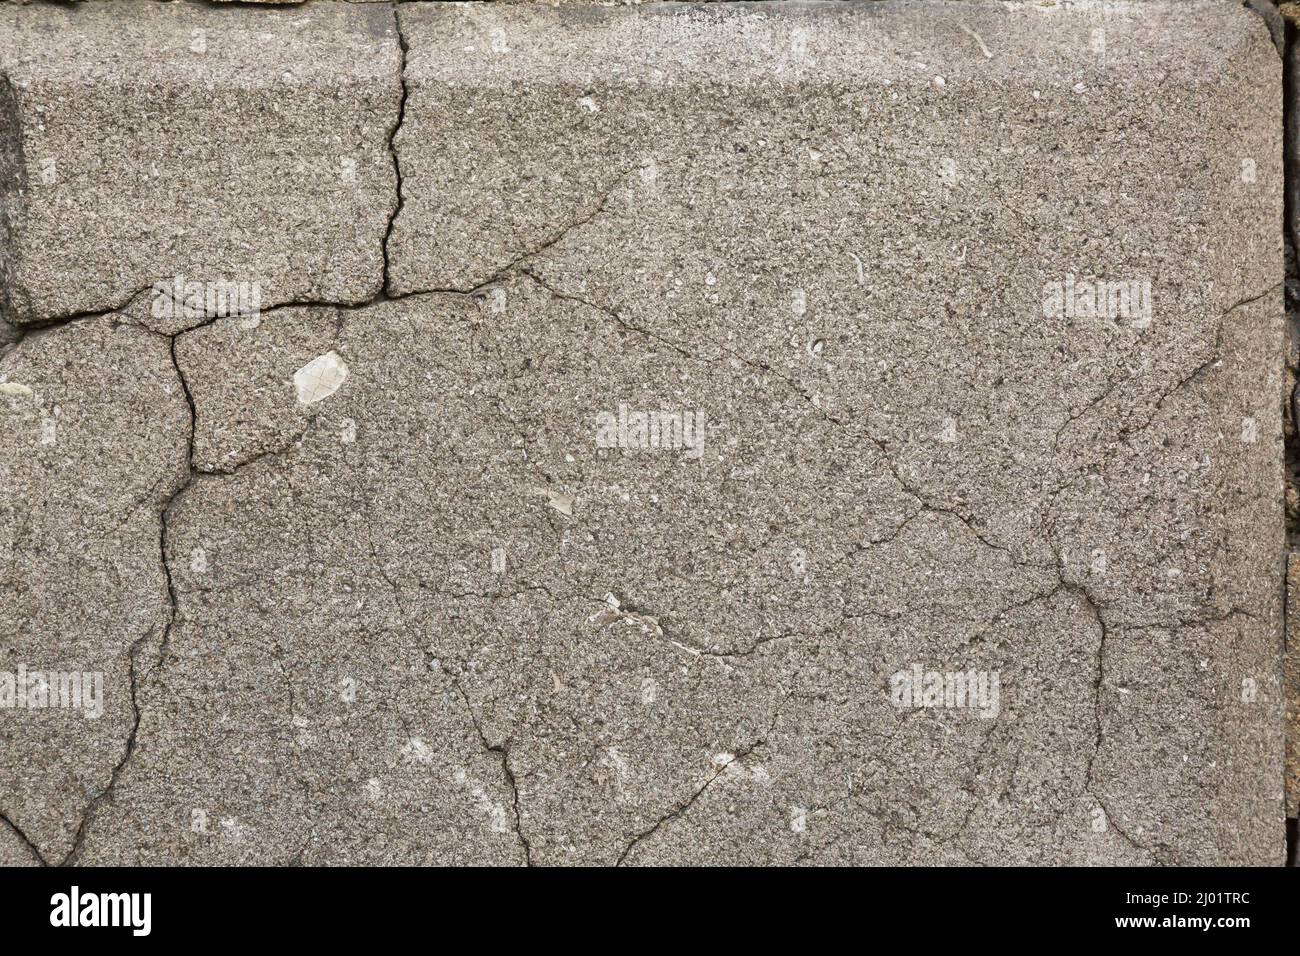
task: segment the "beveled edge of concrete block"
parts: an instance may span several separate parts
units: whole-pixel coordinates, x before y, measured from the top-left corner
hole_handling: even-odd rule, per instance
[[[198,90],[254,89],[271,98],[291,89],[346,90],[384,90],[393,100],[380,116],[387,128],[388,180],[379,184],[393,199],[385,217],[396,207],[396,173],[390,138],[398,120],[401,78],[400,39],[391,5],[327,1],[268,9],[217,6],[195,0],[84,0],[76,4],[0,4],[0,281],[0,315],[13,325],[38,324],[126,309],[155,283],[171,278],[160,274],[116,275],[69,306],[30,303],[22,279],[31,257],[23,253],[25,198],[33,175],[23,154],[33,131],[40,128],[40,117],[28,103],[35,88],[60,101],[75,102],[80,90],[126,88],[146,91],[186,88]],[[375,276],[367,278],[367,289],[336,296],[351,305],[367,300],[382,286],[384,223],[380,223],[373,252]],[[296,288],[263,297],[265,307],[311,297],[313,290]],[[68,285],[85,288],[84,275],[69,275]]]
[[[1278,58],[1265,20],[1233,0],[1070,0],[1057,4],[987,0],[731,0],[724,2],[655,2],[637,5],[455,2],[403,3],[400,14],[410,44],[406,77],[416,83],[427,77],[486,86],[518,82],[579,85],[594,77],[619,83],[664,86],[697,84],[796,83],[846,76],[910,86],[927,85],[938,72],[948,81],[1073,86],[1081,79],[1070,70],[1098,65],[1098,43],[1104,43],[1110,69],[1126,70],[1135,85],[1212,82],[1229,61],[1264,39],[1274,61]]]
[[[138,85],[192,83],[209,87],[224,83],[247,86],[282,83],[291,78],[294,83],[380,82],[388,76],[383,60],[373,56],[375,45],[393,34],[393,12],[380,6],[343,2],[316,2],[266,9],[241,6],[224,7],[193,0],[86,0],[74,5],[35,4],[27,7],[8,5],[0,8],[0,70],[21,88],[34,81],[65,83],[110,81]]]

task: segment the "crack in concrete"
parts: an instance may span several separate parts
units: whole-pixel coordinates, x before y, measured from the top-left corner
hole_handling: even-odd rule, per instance
[[[1221,312],[1210,357],[1201,362],[1159,393],[1144,420],[1139,424],[1129,421],[1124,423],[1115,434],[1115,443],[1106,443],[1106,450],[1099,458],[1087,460],[1066,475],[1062,474],[1060,483],[1053,488],[1042,511],[1044,528],[1049,540],[1054,536],[1056,503],[1062,494],[1091,472],[1101,473],[1125,447],[1129,447],[1130,440],[1143,434],[1153,423],[1167,401],[1174,395],[1198,381],[1216,369],[1223,362],[1223,341],[1226,319],[1234,311],[1257,302],[1282,288],[1285,283],[1277,283],[1262,292],[1244,297]],[[1110,394],[1119,383],[1113,380],[1103,394],[1092,400],[1084,410],[1068,419],[1056,432],[1053,449],[1059,448],[1060,438],[1069,426],[1081,420]]]
[[[399,66],[399,79],[401,90],[398,112],[395,122],[388,132],[387,143],[396,179],[396,197],[392,212],[389,216],[381,246],[383,269],[379,289],[382,294],[391,294],[392,285],[389,247],[396,221],[404,206],[403,178],[395,141],[404,123],[407,101],[409,93],[406,75],[406,65],[408,53],[408,45],[402,26],[398,3],[394,0],[392,7],[394,26],[398,39],[400,53]]]
[[[512,799],[515,833],[523,850],[526,868],[533,866],[531,842],[524,832],[522,824],[522,816],[518,783],[509,761],[509,741],[499,744],[491,744],[482,728],[468,695],[458,678],[449,674],[452,684],[463,700],[472,725],[484,749],[499,758],[505,780],[512,794]]]
[[[666,814],[661,817],[650,827],[635,835],[618,856],[615,864],[616,868],[623,866],[632,850],[645,840],[650,838],[662,828],[683,815],[695,804],[717,779],[727,772],[731,765],[746,758],[767,744],[766,735],[736,753],[731,758],[720,765],[686,800],[681,802]],[[776,717],[767,731],[769,736],[775,727]]]
[[[660,343],[688,359],[710,366],[713,362],[687,349],[679,342],[630,322],[616,310],[581,296],[558,289],[532,270],[523,267],[515,274],[529,279],[558,299],[585,306],[604,316],[628,331],[633,332]],[[974,524],[974,516],[960,512],[954,506],[932,504],[926,495],[904,477],[884,441],[864,432],[860,435],[877,450],[885,467],[904,492],[916,500],[922,511],[949,514],[966,524],[981,541],[993,548],[1012,554],[1009,548],[991,541]],[[823,409],[815,396],[794,379],[760,360],[749,358],[709,337],[709,342],[724,353],[750,367],[773,375],[782,382],[795,394],[811,405],[823,419],[835,426],[852,430],[846,422]]]
[[[706,650],[702,649],[694,652],[699,656],[724,660],[745,659],[754,655],[763,647],[770,643],[797,638],[805,635],[805,632],[797,631],[757,638],[750,646],[744,649],[725,652]]]
[[[605,211],[609,198],[624,177],[620,175],[611,186],[602,193],[599,200],[592,210],[560,228],[555,233],[532,248],[520,254],[504,266],[496,270],[487,278],[468,289],[437,289],[425,290],[432,292],[457,292],[468,295],[474,293],[516,274],[525,275],[541,283],[531,272],[523,268],[524,264],[541,255],[561,242],[576,230],[589,224],[599,215]]]
[[[1145,421],[1136,427],[1127,423],[1118,431],[1117,438],[1124,439],[1131,435],[1139,434],[1149,427],[1164,404],[1171,396],[1200,379],[1223,360],[1222,344],[1224,332],[1224,321],[1234,311],[1257,302],[1280,289],[1284,283],[1278,283],[1262,292],[1244,297],[1226,309],[1220,314],[1215,334],[1215,343],[1208,358],[1160,392]],[[1072,425],[1082,420],[1108,397],[1124,382],[1118,378],[1111,378],[1102,393],[1090,400],[1079,413],[1069,416],[1056,432],[1053,444],[1054,449],[1058,447],[1063,433]]]
[[[524,832],[522,825],[522,815],[519,790],[517,780],[510,764],[508,747],[505,745],[487,746],[488,751],[499,755],[503,772],[512,794],[512,802],[515,834],[523,847],[526,867],[533,867],[531,842]]]
[[[179,609],[177,593],[168,558],[171,512],[178,501],[189,488],[198,474],[194,459],[197,412],[193,396],[176,354],[176,342],[182,336],[217,321],[212,318],[192,328],[167,336],[170,360],[188,409],[188,427],[186,457],[186,473],[162,503],[159,513],[159,558],[164,577],[168,605],[166,622],[163,627],[156,660],[149,673],[154,673],[165,661]],[[152,629],[132,644],[128,654],[131,700],[133,719],[122,756],[111,772],[108,784],[91,801],[83,811],[71,848],[60,865],[76,865],[84,846],[85,839],[101,805],[112,798],[119,779],[135,752],[141,720],[141,708],[139,702],[139,675],[137,659],[141,646],[155,634]]]
[[[283,457],[292,448],[300,444],[318,417],[313,415],[304,422],[304,426],[279,445],[256,453],[246,458],[230,464],[213,467],[195,467],[196,474],[205,476],[230,477],[239,475],[246,469],[266,459]]]
[[[157,662],[163,662],[178,612],[178,600],[166,555],[171,511],[198,475],[229,476],[260,459],[284,453],[305,434],[311,423],[282,447],[263,452],[229,469],[200,469],[194,462],[197,407],[176,353],[176,340],[218,320],[213,316],[200,324],[168,336],[172,362],[190,412],[187,458],[189,473],[165,501],[160,518],[160,551],[167,584],[170,611]],[[1109,631],[1098,605],[1084,585],[1067,581],[1058,555],[1057,573],[1061,584],[1046,592],[1036,593],[1005,610],[1048,598],[1065,588],[1077,594],[1098,622],[1102,635],[1097,652],[1098,662],[1094,709],[1097,727],[1094,751],[1088,762],[1085,790],[1100,804],[1108,819],[1128,843],[1145,853],[1152,853],[1113,822],[1113,815],[1093,790],[1093,768],[1105,734],[1101,708],[1105,647]],[[1010,548],[991,540],[973,523],[975,519],[949,506],[932,505],[898,474],[883,444],[870,439],[881,451],[885,463],[902,488],[916,499],[920,507],[903,521],[889,536],[869,543],[871,547],[895,540],[914,519],[925,513],[948,515],[961,522],[985,546],[1008,554],[1015,564],[1050,571],[1051,566],[1019,561]],[[462,686],[453,676],[451,681],[464,700],[471,721],[484,749],[501,760],[503,777],[512,792],[516,834],[529,866],[532,861],[532,845],[523,829],[518,782],[510,765],[508,744],[490,744]],[[137,641],[132,650],[132,697],[136,718],[122,759],[114,769],[108,786],[94,799],[83,816],[73,848],[64,862],[75,863],[98,806],[110,798],[118,779],[134,752],[139,722],[135,660],[139,647],[151,634]],[[584,298],[557,290],[531,271],[523,268],[515,274],[530,279],[558,298],[593,308],[625,328],[666,345],[691,360],[706,361],[671,340],[626,321],[615,312]],[[759,740],[722,766],[694,794],[632,840],[619,856],[620,866],[636,845],[688,810],[733,761],[747,756],[766,741]],[[723,658],[749,656],[768,641],[787,639],[797,634],[782,634],[762,639],[742,652],[721,652],[690,649],[699,655]],[[811,403],[811,396],[791,379],[772,370],[766,363],[749,360],[720,345],[721,349],[751,367],[771,371]],[[371,539],[372,558],[391,590],[409,630],[411,626],[396,583],[380,562]],[[275,308],[329,306],[348,311],[366,307],[314,302],[284,304]],[[474,295],[480,287],[473,290],[425,290],[396,297],[445,294]],[[1166,393],[1172,393],[1213,364],[1217,358],[1202,364]],[[497,281],[519,267],[514,262],[490,281]],[[820,412],[835,425],[844,424],[819,408]],[[848,559],[867,548],[861,547],[840,560]],[[1237,304],[1233,309],[1261,297],[1257,296]],[[374,302],[392,298],[382,293]]]
[[[628,321],[616,310],[576,294],[562,291],[531,270],[524,267],[518,274],[532,280],[556,298],[586,306],[611,319],[621,327],[664,345],[686,358],[708,365],[715,364],[711,361],[687,349],[679,342]],[[794,393],[813,406],[822,417],[834,424],[844,426],[843,422],[821,408],[817,398],[792,377],[781,372],[762,360],[750,358],[708,336],[703,336],[711,345],[732,358],[753,369],[773,375],[780,380]],[[868,436],[872,443],[883,450],[884,445]]]
[[[1120,825],[1104,799],[1095,790],[1095,765],[1105,741],[1105,721],[1103,713],[1103,695],[1106,678],[1106,652],[1111,629],[1107,623],[1101,606],[1085,584],[1067,580],[1063,561],[1059,553],[1056,566],[1061,588],[1075,594],[1096,622],[1099,629],[1099,637],[1095,654],[1096,664],[1094,683],[1094,714],[1095,730],[1093,748],[1086,765],[1083,792],[1092,797],[1105,816],[1107,823],[1131,846],[1160,863],[1160,857],[1150,848],[1140,843]]]
[[[136,661],[140,648],[153,634],[152,630],[133,642],[128,653],[131,703],[133,712],[133,722],[121,757],[112,770],[108,784],[96,795],[82,812],[80,822],[74,836],[73,844],[60,866],[69,866],[77,864],[88,831],[103,801],[111,798],[120,776],[136,750],[137,738],[141,717],[138,695],[138,674]]]
[[[532,845],[523,829],[519,790],[517,780],[509,763],[509,743],[491,744],[482,728],[468,695],[458,677],[448,669],[445,674],[464,704],[471,724],[485,751],[491,753],[500,760],[504,779],[512,794],[512,801],[515,833],[523,851],[525,866],[532,866]],[[398,585],[380,559],[373,535],[373,520],[367,520],[366,525],[367,544],[372,563],[389,588],[403,626],[410,635],[417,635],[417,629],[413,627]],[[425,644],[419,648],[427,653],[432,644],[425,634]],[[453,659],[435,649],[436,655],[441,659],[448,660]],[[500,595],[473,595],[490,599]],[[368,503],[372,496],[364,495],[363,499]],[[454,595],[458,597],[472,595]]]
[[[130,293],[126,298],[115,304],[30,322],[13,323],[11,327],[17,331],[17,336],[10,342],[10,348],[16,348],[30,336],[87,320],[92,320],[113,314],[118,314],[131,319],[127,312],[141,296],[154,290],[154,284],[152,283]],[[146,327],[132,319],[133,324]]]
[[[396,176],[396,200],[382,240],[383,267],[377,294],[362,303],[288,302],[274,308],[317,306],[357,309],[412,296],[439,294],[473,295],[513,274],[532,280],[556,297],[590,307],[626,329],[656,341],[693,360],[707,361],[670,339],[629,322],[616,311],[552,286],[524,265],[603,213],[614,187],[605,192],[594,209],[502,267],[473,288],[426,289],[397,294],[392,289],[389,248],[396,220],[404,206],[402,173],[395,140],[403,125],[409,91],[406,76],[407,47],[397,0],[392,0],[394,23],[401,52],[400,67],[401,97],[396,119],[387,136]],[[172,510],[199,475],[229,476],[264,458],[282,454],[305,435],[314,418],[289,442],[227,468],[201,469],[194,462],[197,408],[176,354],[176,339],[215,320],[210,320],[168,336],[172,363],[189,409],[188,473],[163,502],[159,517],[159,546],[169,606],[155,668],[164,662],[179,611],[178,598],[167,557]],[[1107,642],[1110,632],[1101,608],[1085,584],[1068,581],[1058,553],[1056,569],[1061,584],[1045,593],[1035,594],[1013,608],[1068,590],[1078,596],[1100,628],[1094,689],[1095,742],[1085,775],[1085,790],[1098,802],[1111,825],[1133,848],[1155,856],[1115,822],[1114,816],[1094,791],[1094,767],[1104,741],[1102,706]],[[62,864],[76,863],[100,805],[113,797],[114,787],[135,751],[140,722],[138,654],[156,632],[152,629],[131,644],[128,655],[134,721],[121,758],[111,773],[109,783],[84,810],[72,847]],[[902,489],[922,506],[898,526],[890,537],[868,543],[872,546],[896,539],[913,519],[924,513],[949,514],[963,523],[986,545],[1012,555],[1011,549],[990,540],[972,523],[974,519],[949,506],[933,505],[901,475],[884,442],[865,436],[881,453],[884,463]],[[451,676],[484,749],[500,758],[503,774],[513,794],[515,828],[527,861],[531,866],[531,844],[522,828],[519,788],[510,764],[508,744],[490,744],[459,680]],[[616,861],[621,866],[636,846],[685,813],[733,763],[747,757],[767,742],[760,738],[722,765],[687,799],[629,842]],[[30,334],[128,309],[151,285],[131,293],[121,304],[16,326],[19,335],[8,347],[16,347]],[[774,375],[837,427],[847,424],[820,407],[816,397],[791,377],[760,360],[751,359],[710,338],[710,344],[748,367]],[[1223,360],[1217,343],[1213,355],[1160,394],[1146,422],[1134,429],[1127,426],[1119,433],[1123,439],[1148,427],[1169,397],[1197,381]],[[1283,51],[1276,10],[1261,0],[1246,0],[1246,5],[1265,18],[1279,51]],[[8,817],[0,813],[0,820],[10,827],[42,865],[49,865],[34,842]],[[1061,426],[1056,437],[1104,400],[1118,384],[1113,380],[1104,392]],[[695,652],[703,655],[729,657],[752,655],[763,643],[797,636],[784,634],[762,639],[742,653]],[[407,619],[398,588],[376,555],[371,541],[372,556],[393,593],[403,619]],[[1222,616],[1178,622],[1183,626],[1220,621],[1237,614],[1254,617],[1243,609],[1233,609]],[[1224,312],[1224,316],[1275,291],[1279,286],[1240,301]],[[1287,123],[1293,115],[1289,94],[1286,105]],[[866,549],[861,547],[841,561]]]
[[[1107,385],[1100,394],[1090,400],[1086,404],[1079,412],[1069,415],[1065,421],[1057,428],[1053,440],[1053,452],[1058,449],[1063,434],[1068,428],[1084,418],[1096,407],[1108,398],[1121,385],[1121,379],[1117,376],[1108,377]]]
[[[42,866],[51,866],[38,847],[27,835],[7,814],[0,812],[0,821],[7,825],[20,840],[35,860]]]

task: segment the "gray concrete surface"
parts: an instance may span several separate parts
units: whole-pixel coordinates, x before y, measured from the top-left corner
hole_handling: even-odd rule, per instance
[[[384,233],[394,200],[395,176],[387,143],[400,100],[400,49],[389,9],[339,2],[267,10],[107,0],[67,6],[0,6],[0,130],[7,162],[0,170],[0,184],[10,224],[0,315],[19,324],[119,308],[152,283],[177,276],[260,282],[263,306],[298,299],[362,302],[378,289]]]
[[[5,525],[1,665],[105,671],[105,714],[0,711],[0,862],[153,863],[1277,863],[1282,860],[1281,89],[1279,59],[1263,21],[1231,2],[1035,5],[849,2],[601,7],[419,3],[390,7],[318,3],[282,12],[172,4],[157,28],[183,38],[196,23],[286,32],[282,56],[240,51],[240,63],[272,74],[314,44],[350,44],[271,96],[263,82],[236,85],[249,113],[221,111],[189,62],[158,63],[132,96],[162,86],[178,99],[174,120],[239,143],[280,127],[305,170],[363,151],[346,196],[314,194],[293,176],[219,179],[146,138],[123,138],[88,190],[8,204],[18,323],[88,309],[108,312],[24,336],[0,359]],[[0,11],[4,69],[17,92],[4,115],[24,147],[17,182],[33,176],[34,143],[77,153],[93,121],[56,93],[65,76],[112,76],[102,10],[89,3],[84,40],[35,43],[64,10]],[[179,220],[128,200],[121,183],[150,157],[203,195],[244,195],[253,220],[207,217],[189,242],[167,242]],[[159,317],[149,285],[183,267],[195,279],[263,282],[258,315]],[[985,707],[902,707],[891,691],[912,670],[997,678]],[[1102,315],[1053,308],[1053,290],[1092,276],[1142,292]],[[682,447],[642,447],[611,423],[643,411],[675,414]],[[320,210],[342,245],[279,228]]]
[[[2,670],[15,675],[22,664],[29,670],[103,674],[103,714],[92,718],[87,710],[5,708],[0,719],[0,790],[4,795],[0,811],[52,860],[65,857],[114,772],[136,720],[132,690],[156,656],[170,610],[159,542],[158,511],[186,476],[188,412],[165,339],[106,316],[32,334],[0,363],[0,488],[0,529],[5,569],[0,590],[0,633],[4,634]]]

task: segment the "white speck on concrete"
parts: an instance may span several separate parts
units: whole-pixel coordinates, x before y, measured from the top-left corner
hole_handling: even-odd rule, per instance
[[[221,820],[220,824],[224,837],[231,842],[236,843],[243,843],[247,828],[234,817],[228,817]]]
[[[859,285],[865,285],[865,277],[863,264],[859,256],[852,252],[849,252],[849,256],[853,259],[856,269],[857,281]]]
[[[590,616],[588,622],[598,627],[604,627],[611,623],[618,621],[637,628],[644,634],[659,637],[665,636],[655,616],[622,610],[620,600],[610,592],[604,596],[606,607]]]
[[[506,290],[498,285],[490,289],[486,294],[490,314],[495,315],[503,315],[506,311],[508,302]]]
[[[409,761],[425,765],[433,764],[433,752],[426,742],[419,738],[412,738],[401,749],[401,755]]]
[[[981,36],[972,29],[964,24],[959,24],[960,28],[970,36],[976,40],[985,58],[991,59],[993,55]]]
[[[537,494],[547,496],[549,505],[563,515],[573,515],[573,506],[576,500],[574,496],[569,495],[547,488],[536,487],[532,490]]]
[[[338,353],[333,350],[313,360],[298,370],[294,376],[294,383],[299,402],[303,404],[313,404],[331,396],[341,388],[349,373],[348,367]]]
[[[645,706],[650,706],[654,704],[657,699],[659,691],[659,684],[652,678],[644,678],[641,683],[640,694],[641,703]]]
[[[454,774],[454,779],[459,785],[467,787],[474,800],[478,811],[488,817],[490,830],[495,833],[506,833],[509,829],[508,820],[505,808],[502,804],[493,800],[480,781],[470,778],[464,769],[458,769]]]

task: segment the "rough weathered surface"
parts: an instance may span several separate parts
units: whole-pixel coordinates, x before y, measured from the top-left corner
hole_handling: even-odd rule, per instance
[[[148,519],[153,565],[109,593],[151,597],[156,622],[135,621],[137,730],[125,761],[119,721],[111,792],[87,812],[77,862],[348,863],[1278,863],[1282,857],[1280,275],[1280,66],[1264,24],[1232,3],[1027,5],[854,3],[553,9],[457,3],[401,5],[406,97],[394,139],[402,195],[386,248],[388,299],[348,308],[312,301],[162,332],[120,327],[191,404],[158,402],[159,433],[138,413],[113,424],[154,436]],[[890,677],[913,668],[998,674],[1001,698],[994,710],[896,707]],[[1043,308],[1050,283],[1086,276],[1150,285],[1150,315],[1065,316]],[[599,422],[621,408],[699,414],[699,448],[605,448]],[[0,374],[59,374],[99,319],[26,338],[0,362]],[[41,776],[0,789],[0,808],[55,860],[69,839],[38,807],[53,784]],[[50,547],[74,549],[86,532],[60,527]],[[119,398],[149,393],[148,376],[134,372]]]
[[[160,516],[165,500],[184,481],[188,411],[165,339],[107,316],[33,334],[0,362],[0,646],[0,671],[103,673],[103,714],[94,718],[81,709],[0,709],[0,813],[22,830],[47,862],[59,862],[70,852],[87,813],[126,754],[135,721],[133,686],[155,664],[169,613],[166,578],[161,563]]]
[[[141,0],[110,0],[69,5],[0,6],[0,190],[8,210],[9,233],[0,267],[0,313],[12,321],[27,322],[119,308],[140,290],[179,274],[196,281],[236,280],[261,283],[262,306],[296,300],[365,301],[381,284],[383,239],[394,200],[395,176],[387,143],[400,103],[400,51],[391,9],[367,4],[331,3],[263,10]]]
[[[1285,714],[1286,718],[1285,737],[1286,745],[1285,774],[1286,815],[1291,818],[1300,817],[1300,619],[1293,613],[1288,614],[1284,666],[1284,679],[1286,687]],[[1287,605],[1290,610],[1300,607],[1300,556],[1293,553],[1288,556],[1287,581]]]

